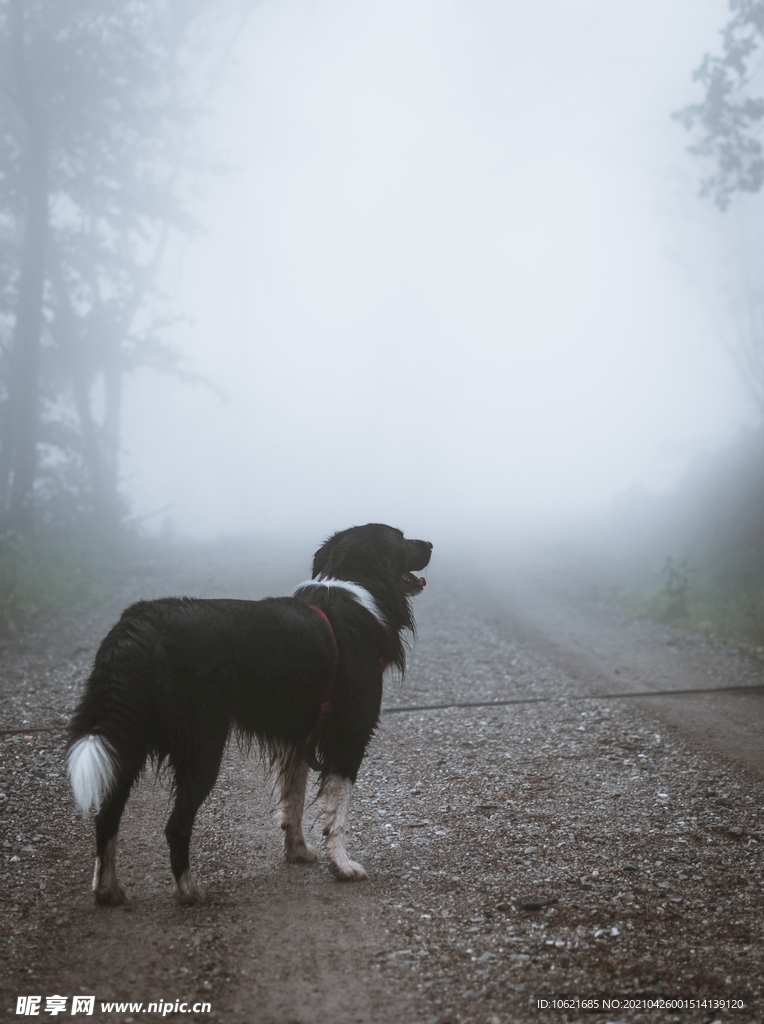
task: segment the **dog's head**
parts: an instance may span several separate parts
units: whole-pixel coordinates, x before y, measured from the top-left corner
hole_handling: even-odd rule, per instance
[[[404,597],[411,597],[421,593],[426,581],[414,574],[428,565],[433,547],[430,542],[419,540],[407,540],[400,530],[381,524],[369,524],[340,531],[327,540],[315,554],[312,569],[313,578],[320,576],[355,582],[375,590],[374,584],[394,588]]]

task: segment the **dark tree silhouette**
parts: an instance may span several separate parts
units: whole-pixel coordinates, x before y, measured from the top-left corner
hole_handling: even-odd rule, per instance
[[[710,163],[710,173],[701,179],[700,196],[709,197],[721,211],[726,211],[734,193],[758,193],[764,183],[764,150],[761,139],[764,132],[764,96],[755,94],[764,88],[764,0],[729,0],[731,18],[722,31],[723,51],[718,57],[707,53],[692,77],[704,87],[705,95],[701,102],[689,105],[672,116],[689,131],[700,132],[699,138],[688,150]],[[762,286],[760,246],[756,229],[752,246],[737,232],[731,242],[731,257],[735,269],[734,282],[727,291],[734,332],[732,339],[727,338],[728,327],[722,327],[723,336],[740,376],[764,421],[764,290]],[[760,222],[759,211],[747,209],[746,217]]]
[[[701,194],[712,198],[720,209],[726,209],[734,191],[758,192],[764,182],[764,153],[760,139],[764,112],[764,97],[752,95],[753,82],[764,64],[761,47],[764,42],[764,0],[730,0],[731,19],[722,31],[724,53],[720,56],[706,54],[693,76],[706,90],[702,102],[689,105],[673,115],[687,130],[701,129],[702,137],[690,147],[690,152],[711,160],[713,171],[701,181]]]
[[[166,321],[156,289],[156,276],[169,231],[194,229],[180,198],[183,143],[202,110],[203,100],[189,98],[189,51],[224,12],[227,5],[191,0],[0,0],[0,523],[26,534],[43,515],[92,518],[110,528],[120,520],[119,476],[120,416],[124,374],[142,364],[180,372],[180,358],[162,338]]]

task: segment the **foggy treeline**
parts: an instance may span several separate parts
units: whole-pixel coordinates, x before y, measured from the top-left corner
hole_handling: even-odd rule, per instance
[[[734,363],[755,411],[749,426],[715,450],[700,450],[668,494],[651,497],[638,488],[621,498],[615,514],[615,525],[632,534],[622,549],[649,555],[632,578],[639,577],[637,607],[665,621],[698,629],[710,635],[761,645],[764,639],[764,221],[760,198],[738,210],[726,255],[730,272],[723,287],[708,295],[709,316],[721,321],[720,305],[730,314],[726,329],[719,324],[720,338]],[[689,153],[704,159],[699,195],[728,212],[741,193],[758,194],[764,183],[764,149],[760,140],[764,113],[761,79],[761,49],[764,38],[764,4],[730,1],[731,18],[723,28],[721,51],[705,54],[693,77],[704,89],[704,99],[675,112],[673,117],[694,135]]]
[[[189,234],[197,228],[181,197],[181,184],[189,163],[204,164],[188,144],[203,109],[202,76],[188,73],[198,55],[215,57],[234,7],[225,4],[142,2],[126,4],[117,0],[4,0],[0,5],[0,476],[0,554],[3,571],[2,597],[8,609],[35,608],[55,574],[52,563],[63,559],[62,574],[81,576],[83,553],[91,554],[99,542],[117,544],[130,510],[120,480],[122,402],[126,377],[141,366],[193,380],[168,331],[180,313],[165,303],[157,280],[170,232]]]
[[[169,507],[166,524],[200,536],[278,526],[322,532],[365,519],[390,519],[430,536],[430,521],[446,536],[486,527],[500,537],[531,523],[599,512],[618,492],[613,521],[650,552],[651,577],[639,581],[653,614],[756,642],[764,609],[764,161],[762,154],[764,2],[731,0],[696,18],[693,3],[636,5],[634,11],[548,0],[516,12],[503,4],[369,5],[363,10],[335,0],[319,11],[297,0],[250,3],[239,0],[0,0],[0,619],[36,609],[139,531],[157,508]],[[665,17],[696,32],[670,45]],[[205,398],[183,398],[180,389],[201,384]]]
[[[0,510],[5,528],[27,535],[41,526],[83,522],[106,532],[115,530],[126,510],[119,488],[120,423],[124,376],[143,364],[176,373],[181,369],[181,358],[166,339],[167,312],[163,310],[156,280],[169,230],[189,232],[194,226],[179,197],[178,183],[189,155],[183,144],[201,109],[192,99],[183,58],[205,5],[198,3],[125,3],[96,0],[6,0],[0,6],[3,79],[0,100],[0,210],[2,277],[2,446],[0,450]]]

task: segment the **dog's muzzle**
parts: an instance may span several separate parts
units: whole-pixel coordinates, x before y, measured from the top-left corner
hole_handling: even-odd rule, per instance
[[[426,585],[425,577],[414,576],[414,572],[425,568],[429,563],[433,547],[432,543],[418,540],[409,542],[412,549],[412,554],[409,560],[409,568],[403,573],[402,578],[405,588],[406,597],[412,597],[420,594]]]

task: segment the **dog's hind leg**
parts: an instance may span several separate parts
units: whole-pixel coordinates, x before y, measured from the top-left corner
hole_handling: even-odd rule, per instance
[[[93,881],[93,889],[96,903],[100,905],[121,905],[125,900],[125,893],[117,881],[116,862],[117,834],[121,817],[133,783],[139,772],[140,766],[131,771],[122,771],[116,780],[114,786],[104,800],[95,820],[96,830],[96,860]]]
[[[177,761],[171,756],[171,762],[175,770],[176,784],[175,804],[165,830],[170,852],[171,865],[176,886],[176,897],[182,904],[192,904],[207,899],[207,887],[196,883],[190,869],[189,854],[190,840],[196,815],[199,808],[213,787],[217,777],[225,740],[225,733],[216,742],[203,750],[197,750]]]
[[[129,795],[129,786],[113,793],[108,797],[96,818],[96,860],[93,881],[93,888],[96,904],[119,906],[125,901],[125,893],[117,881],[116,864],[117,833],[122,812]]]
[[[337,879],[344,881],[365,880],[368,876],[363,866],[348,857],[346,849],[347,822],[353,789],[353,784],[350,779],[336,774],[329,774],[323,788],[324,805],[322,815],[325,847],[330,869]]]
[[[292,751],[286,751],[279,759],[279,772],[276,784],[278,789],[279,797],[278,811],[281,828],[284,832],[284,852],[286,861],[296,863],[313,863],[317,857],[317,851],[305,841],[302,829],[302,821],[308,774],[308,765]]]

